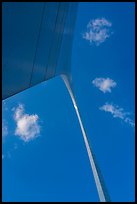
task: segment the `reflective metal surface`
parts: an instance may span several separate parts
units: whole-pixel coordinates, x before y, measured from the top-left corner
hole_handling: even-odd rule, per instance
[[[77,3],[63,2],[37,2],[31,3],[27,2],[19,3],[21,2],[2,3],[2,99],[6,99],[6,98],[26,89],[43,81],[47,80],[57,75],[64,74],[69,75],[70,71],[70,64],[72,40],[76,14],[77,7]]]

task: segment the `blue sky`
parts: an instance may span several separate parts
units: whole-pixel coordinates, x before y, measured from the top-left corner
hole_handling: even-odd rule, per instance
[[[134,124],[135,104],[134,57],[134,46],[135,42],[134,37],[134,3],[79,3],[73,42],[71,68],[74,91],[84,126],[86,130],[90,145],[91,145],[104,178],[106,186],[112,201],[134,201],[134,150],[135,135]],[[55,78],[13,96],[3,101],[2,115],[3,121],[2,152],[2,201],[99,201],[97,192],[84,142],[74,107],[64,83],[60,77]]]

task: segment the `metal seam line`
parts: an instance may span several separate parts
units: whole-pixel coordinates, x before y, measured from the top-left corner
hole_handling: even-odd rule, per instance
[[[30,78],[29,87],[31,86],[32,77],[34,68],[34,65],[36,58],[37,51],[39,42],[40,34],[42,26],[43,19],[44,15],[45,5],[45,1],[44,3],[42,13],[42,15],[40,24],[38,36],[36,44],[36,48],[34,57],[33,61],[32,70]]]
[[[47,63],[45,74],[44,80],[48,79],[47,78],[47,75],[46,77],[47,73],[49,64],[51,56],[51,52],[52,48],[51,47],[53,46],[50,46],[50,48],[48,58],[49,59]],[[58,4],[59,4],[57,9],[57,13],[56,16],[54,29],[53,34],[55,33],[57,20],[58,18],[60,5],[60,1]],[[53,36],[53,38],[54,38],[54,37]]]
[[[57,63],[58,63],[61,50],[62,43],[64,34],[64,29],[66,25],[66,21],[68,12],[68,7],[66,6],[66,9],[65,7],[62,19],[62,25],[63,23],[62,29],[61,36],[59,40],[58,39],[58,44],[57,48],[58,46],[58,51],[57,56],[59,57],[56,57],[55,68],[54,73],[54,77],[56,75]],[[66,4],[66,2],[64,3]]]

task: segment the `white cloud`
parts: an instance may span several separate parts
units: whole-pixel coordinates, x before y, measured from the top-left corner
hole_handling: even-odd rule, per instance
[[[110,112],[114,118],[119,118],[123,120],[123,121],[127,123],[133,127],[135,127],[135,123],[132,119],[127,116],[127,115],[131,115],[130,114],[129,112],[125,112],[124,109],[119,107],[120,106],[109,104],[110,103],[106,103],[106,104],[99,108],[101,110],[106,112]]]
[[[124,120],[124,121],[133,127],[135,127],[135,122],[131,119],[128,117],[127,116]]]
[[[4,111],[8,111],[7,103],[6,103],[4,99],[2,102],[2,108]]]
[[[83,34],[83,38],[89,41],[90,41],[91,45],[93,43],[98,46],[99,45],[104,42],[107,38],[109,38],[112,33],[111,31],[110,33],[110,29],[112,25],[113,24],[104,18],[96,18],[98,19],[94,19],[89,22],[87,26],[87,31]]]
[[[40,126],[38,124],[38,120],[39,118],[37,114],[31,115],[27,115],[29,114],[24,113],[24,107],[21,103],[14,111],[15,111],[14,115],[14,119],[16,122],[17,128],[16,126],[15,135],[18,135],[20,138],[26,142],[27,142],[35,138],[39,135],[40,131]]]
[[[92,82],[93,85],[99,88],[99,91],[100,89],[103,93],[110,92],[111,92],[111,88],[113,88],[117,85],[115,81],[109,78],[95,78]]]
[[[6,120],[2,120],[2,137],[4,137],[8,135],[8,126]]]

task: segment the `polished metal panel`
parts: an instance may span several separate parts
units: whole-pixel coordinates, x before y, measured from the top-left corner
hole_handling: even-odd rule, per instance
[[[77,3],[63,2],[4,2],[2,5],[2,99],[5,99],[11,96],[48,79],[52,78],[57,75],[64,74],[70,74],[70,63],[71,53],[72,39],[77,7]]]

